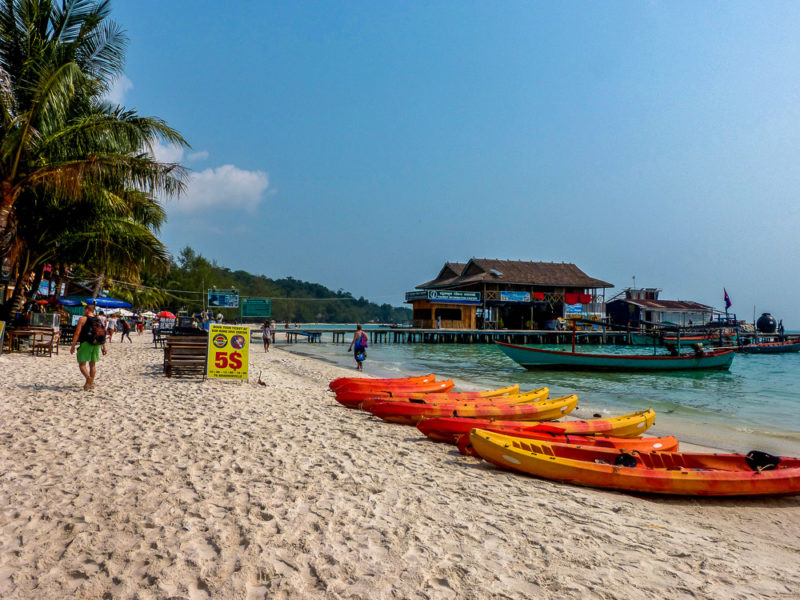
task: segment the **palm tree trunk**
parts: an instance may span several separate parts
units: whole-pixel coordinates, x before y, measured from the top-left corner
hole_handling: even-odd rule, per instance
[[[97,277],[93,291],[92,299],[99,297],[102,291],[105,277],[105,270],[101,270]]]
[[[38,293],[39,287],[43,279],[43,275],[45,266],[43,262],[36,267],[35,272],[34,280],[31,289],[32,295],[34,293]]]
[[[8,251],[8,247],[11,241],[8,228],[10,218],[15,199],[15,197],[8,189],[8,185],[5,181],[2,185],[2,193],[0,193],[0,259],[5,256]]]
[[[59,265],[58,268],[56,280],[56,284],[55,289],[53,293],[55,296],[59,296],[62,283],[64,279],[64,269],[63,265]]]
[[[13,318],[16,313],[21,312],[24,305],[24,282],[30,275],[30,270],[28,269],[29,259],[29,255],[26,253],[24,261],[20,260],[18,274],[10,301],[9,306],[9,318]]]

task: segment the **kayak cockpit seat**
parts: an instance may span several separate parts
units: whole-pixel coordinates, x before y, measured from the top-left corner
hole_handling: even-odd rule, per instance
[[[752,450],[746,455],[745,460],[748,466],[751,470],[761,473],[759,472],[775,469],[781,461],[780,457],[775,456],[762,451]]]
[[[616,456],[614,462],[614,466],[623,466],[629,468],[633,468],[637,467],[638,463],[636,458],[634,455],[624,452],[622,452]]]

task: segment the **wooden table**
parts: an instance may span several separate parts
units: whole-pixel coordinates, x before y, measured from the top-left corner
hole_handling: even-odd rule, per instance
[[[7,331],[7,334],[9,338],[9,352],[23,352],[20,348],[20,341],[25,338],[31,338],[31,354],[34,354],[36,340],[37,336],[43,334],[39,330],[19,329]]]

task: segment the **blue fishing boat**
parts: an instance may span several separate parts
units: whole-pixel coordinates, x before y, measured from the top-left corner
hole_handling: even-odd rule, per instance
[[[528,370],[541,369],[587,370],[612,371],[648,371],[725,370],[729,369],[735,354],[735,349],[724,349],[705,351],[700,350],[687,354],[632,355],[614,354],[582,353],[542,349],[525,346],[496,342],[497,346],[510,358]]]
[[[752,354],[765,354],[788,353],[800,352],[800,341],[796,340],[788,341],[762,343],[755,343],[739,347],[738,351],[743,353]]]

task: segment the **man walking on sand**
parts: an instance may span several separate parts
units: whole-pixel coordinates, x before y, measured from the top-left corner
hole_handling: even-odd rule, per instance
[[[95,304],[87,304],[84,309],[84,316],[79,319],[73,337],[70,353],[74,355],[77,342],[81,342],[77,352],[79,368],[85,379],[83,389],[87,391],[94,388],[94,381],[96,374],[96,364],[100,358],[100,350],[104,356],[106,351],[105,327],[95,315]],[[87,368],[87,361],[90,366]]]

